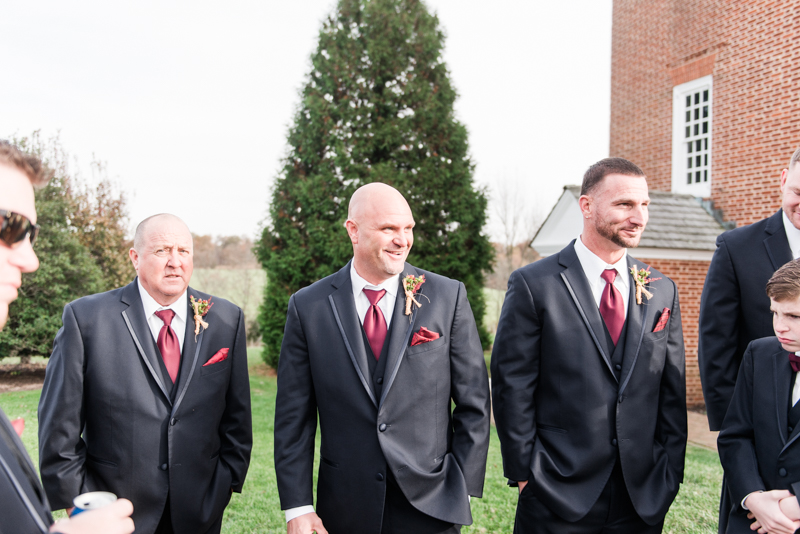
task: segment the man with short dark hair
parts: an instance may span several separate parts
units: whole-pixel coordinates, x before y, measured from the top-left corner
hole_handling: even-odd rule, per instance
[[[771,216],[758,222],[723,233],[717,239],[717,248],[713,255],[703,288],[700,306],[698,360],[709,426],[713,432],[720,429],[733,393],[737,375],[744,351],[752,340],[774,335],[769,300],[764,292],[765,285],[776,270],[789,261],[800,256],[800,148],[791,157],[787,168],[781,172],[780,187],[782,195],[781,209]],[[736,504],[727,498],[724,480],[719,519],[719,532],[724,533],[729,511]]]
[[[733,503],[728,513],[725,533],[744,534],[754,531],[785,534],[793,534],[800,526],[800,504],[796,495],[800,488],[800,384],[797,378],[800,365],[800,260],[793,260],[777,269],[765,287],[773,317],[774,336],[753,340],[744,353],[733,395],[718,438],[718,449]]]
[[[104,490],[129,498],[135,505],[134,517],[138,534],[219,534],[224,512],[233,492],[241,492],[249,463],[252,440],[250,402],[244,317],[241,309],[227,301],[199,292],[188,286],[193,270],[193,241],[187,225],[175,215],[160,214],[141,221],[129,255],[138,276],[125,287],[75,300],[64,307],[63,324],[56,337],[39,405],[40,433],[40,462],[43,484],[54,507],[69,507],[73,495],[87,491]]]
[[[582,235],[558,253],[515,271],[510,278],[492,353],[491,370],[494,413],[502,451],[505,477],[520,490],[514,532],[643,534],[661,532],[665,516],[682,482],[687,432],[684,371],[684,350],[677,289],[670,279],[627,255],[627,248],[637,246],[648,219],[649,196],[645,174],[634,164],[621,158],[607,158],[590,167],[585,176],[579,203],[584,222]]]
[[[135,529],[130,517],[132,510],[131,502],[122,498],[112,504],[95,511],[89,511],[53,524],[48,502],[31,462],[17,433],[24,427],[22,420],[16,428],[8,420],[4,412],[0,409],[0,501],[2,508],[0,519],[0,534],[30,534],[50,531],[65,534],[129,534]],[[6,141],[0,139],[0,252],[0,331],[7,321],[9,304],[15,300],[21,283],[21,274],[35,271],[39,264],[32,245],[38,232],[33,186],[45,185],[50,175],[39,159],[24,153]]]

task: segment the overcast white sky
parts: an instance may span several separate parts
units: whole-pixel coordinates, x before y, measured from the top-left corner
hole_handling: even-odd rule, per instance
[[[132,225],[150,214],[167,211],[181,216],[196,234],[255,236],[268,208],[270,186],[286,149],[285,138],[304,84],[322,20],[334,9],[335,0],[135,1],[31,0],[5,3],[0,21],[0,50],[4,56],[0,89],[0,137],[25,136],[38,129],[45,138],[58,134],[65,149],[76,158],[82,176],[89,179],[92,156],[107,162],[108,175],[127,193]],[[610,72],[611,0],[566,0],[562,2],[519,0],[424,0],[438,15],[446,36],[445,58],[460,97],[455,106],[459,120],[467,126],[477,182],[494,187],[499,179],[546,215],[566,184],[579,183],[587,166],[608,155]],[[496,224],[486,231],[498,233]]]

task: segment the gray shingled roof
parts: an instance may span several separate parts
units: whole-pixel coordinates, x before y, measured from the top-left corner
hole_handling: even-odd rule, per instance
[[[714,251],[716,247],[715,242],[718,235],[726,230],[703,208],[695,197],[685,194],[676,194],[650,190],[649,194],[651,201],[649,208],[649,220],[638,247],[705,250]],[[576,199],[580,197],[580,186],[564,186]]]

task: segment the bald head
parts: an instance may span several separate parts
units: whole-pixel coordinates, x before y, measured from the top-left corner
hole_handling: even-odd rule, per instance
[[[140,222],[136,229],[134,239],[134,249],[141,251],[149,232],[166,226],[170,227],[174,226],[176,230],[183,227],[191,240],[191,234],[188,227],[183,220],[174,215],[166,213],[152,215]]]
[[[404,269],[405,261],[413,243],[413,235],[414,219],[408,203],[399,191],[383,183],[375,182],[361,187],[352,196],[349,204],[348,218],[345,224],[354,249],[354,267],[359,275],[372,284],[377,285],[399,273]]]

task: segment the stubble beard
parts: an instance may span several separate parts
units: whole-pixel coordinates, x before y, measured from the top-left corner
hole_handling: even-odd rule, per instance
[[[624,238],[620,233],[621,230],[616,230],[609,224],[602,222],[596,226],[596,230],[599,235],[615,244],[616,245],[622,248],[637,248],[641,237],[641,234],[634,238]]]

